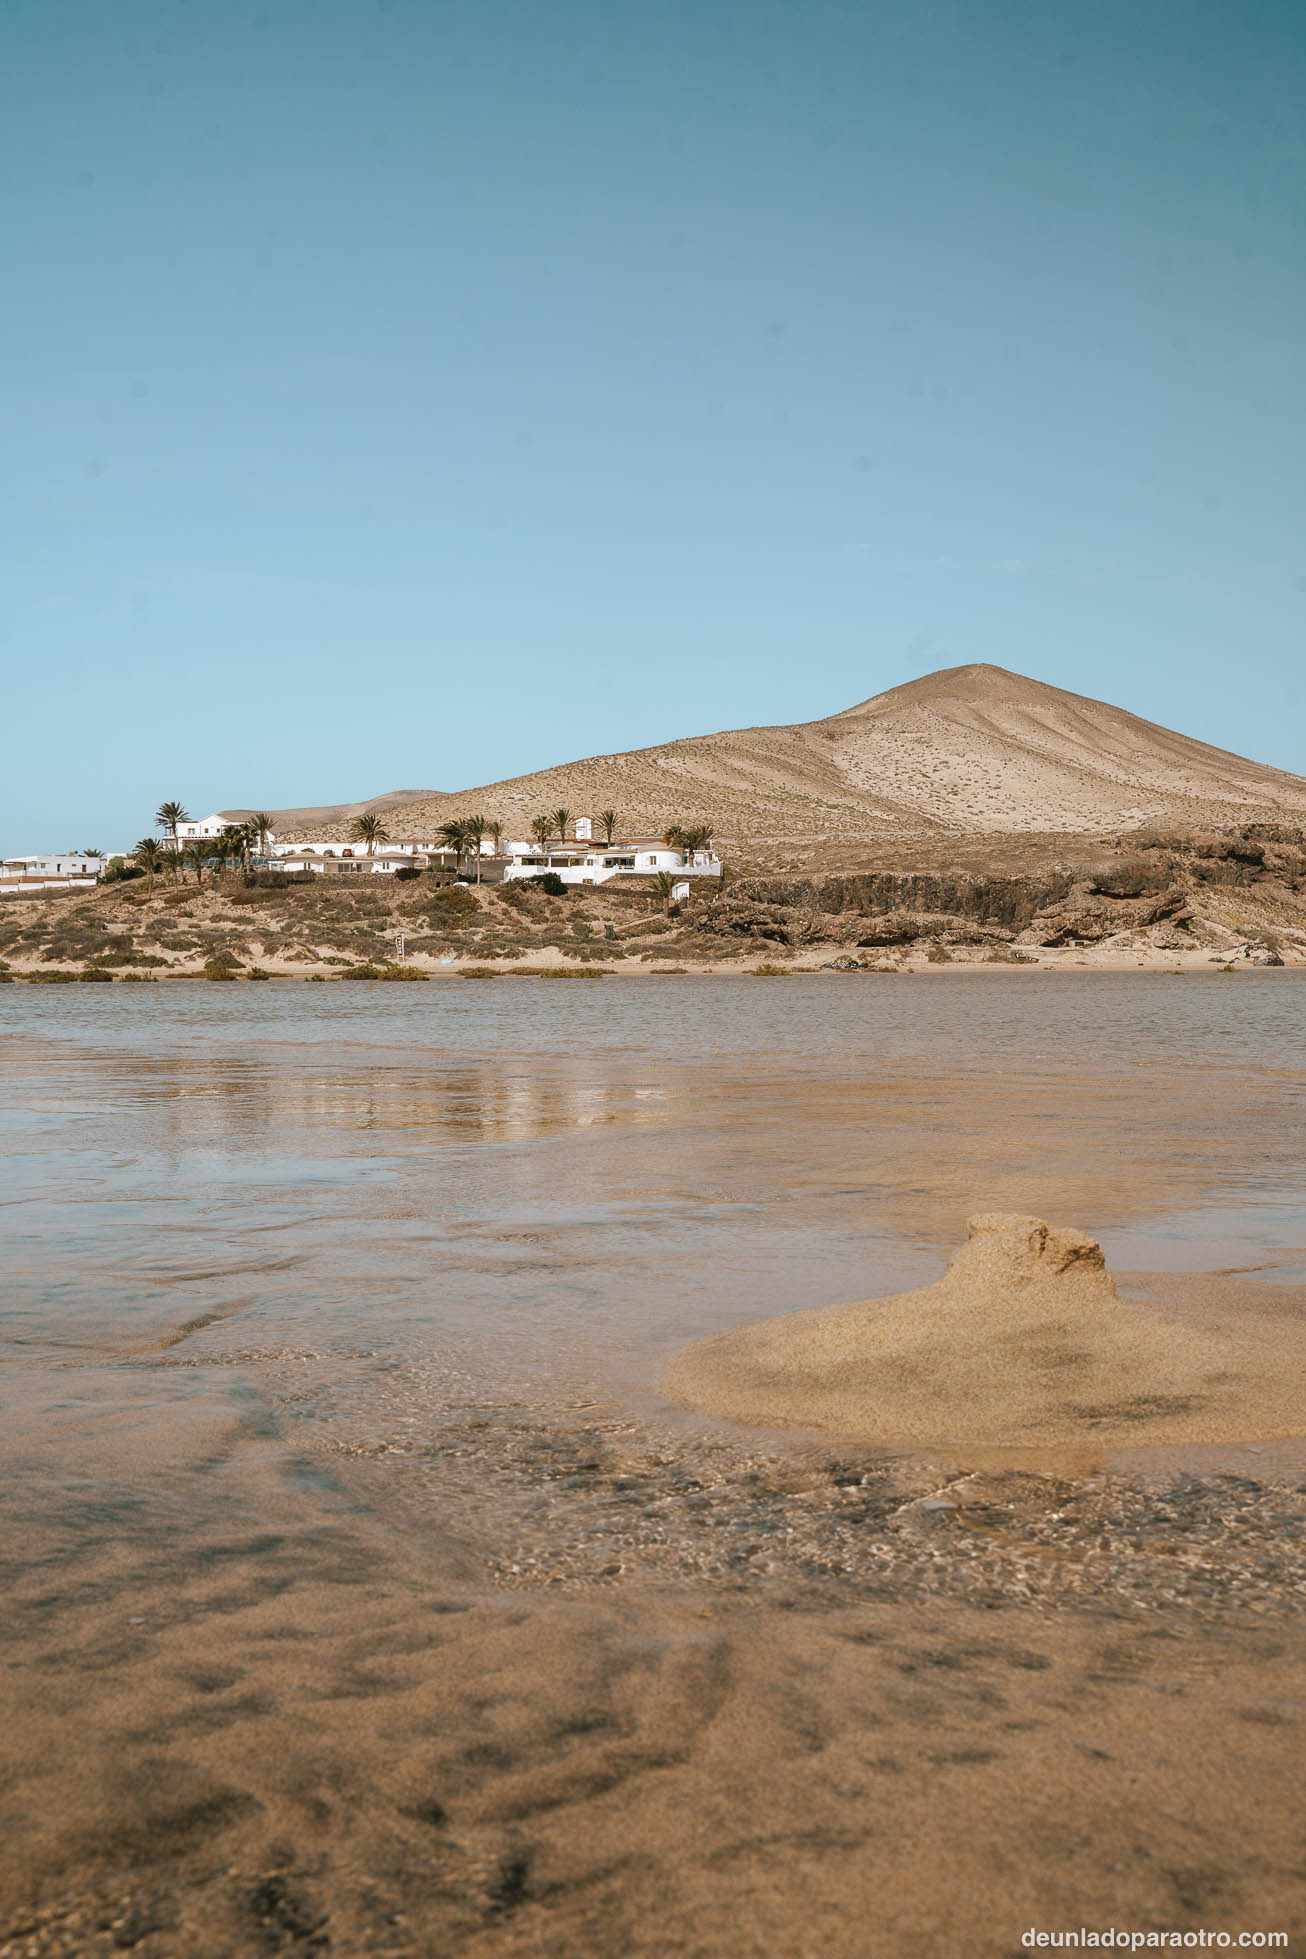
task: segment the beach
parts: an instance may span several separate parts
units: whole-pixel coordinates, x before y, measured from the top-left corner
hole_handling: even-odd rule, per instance
[[[1306,1681],[1306,1421],[1253,1434],[1236,1419],[1150,1447],[1114,1435],[985,1449],[918,1432],[895,1441],[697,1415],[658,1390],[676,1354],[755,1321],[935,1286],[975,1213],[1027,1213],[1100,1240],[1121,1307],[1185,1329],[1194,1352],[1232,1321],[1290,1344],[1306,1319],[1306,1209],[1299,1169],[1303,982],[1291,969],[1177,988],[1166,975],[940,970],[918,984],[838,977],[666,976],[655,986],[7,988],[0,1000],[10,1169],[3,1338],[6,1773],[0,1953],[686,1954],[858,1953],[936,1950],[1013,1954],[1031,1924],[1306,1930],[1299,1836]]]

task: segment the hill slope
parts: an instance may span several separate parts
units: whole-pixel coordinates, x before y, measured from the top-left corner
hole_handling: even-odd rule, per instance
[[[454,794],[395,794],[366,805],[385,808],[392,837],[422,838],[452,814],[476,809],[524,835],[534,814],[564,805],[575,813],[615,808],[623,831],[660,833],[669,821],[709,817],[732,848],[767,857],[820,858],[854,844],[933,835],[939,842],[998,833],[1098,833],[1156,822],[1206,825],[1255,820],[1306,821],[1306,779],[1253,762],[1157,726],[1118,708],[987,665],[938,671],[816,722],[703,735],[631,752],[593,757]],[[282,817],[281,834],[313,834],[321,824],[294,824]]]

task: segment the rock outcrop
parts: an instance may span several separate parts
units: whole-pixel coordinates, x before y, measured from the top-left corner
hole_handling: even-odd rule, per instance
[[[1093,881],[1084,880],[1074,884],[1065,897],[1041,909],[1015,942],[1020,945],[1056,946],[1073,942],[1093,944],[1123,931],[1140,932],[1163,922],[1173,929],[1195,915],[1187,891],[1175,884],[1151,895],[1132,897],[1116,896]]]

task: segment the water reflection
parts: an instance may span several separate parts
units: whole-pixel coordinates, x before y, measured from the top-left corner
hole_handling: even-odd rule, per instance
[[[1283,1206],[1300,1198],[1298,1101],[1304,987],[1165,990],[1111,983],[1026,985],[1005,975],[899,987],[664,981],[653,988],[611,986],[582,1022],[545,989],[414,988],[366,1014],[353,998],[323,1005],[321,990],[167,992],[147,1011],[125,994],[60,1014],[40,996],[0,1003],[0,1019],[25,1037],[5,1041],[7,1186],[0,1213],[7,1281],[0,1340],[26,1350],[172,1351],[178,1337],[195,1356],[281,1348],[474,1351],[489,1368],[650,1373],[666,1347],[735,1318],[912,1284],[934,1275],[975,1208],[1027,1209],[1109,1233],[1113,1259],[1144,1265],[1126,1234],[1168,1211],[1173,1235],[1222,1264],[1251,1263],[1260,1245],[1300,1243]],[[1192,1222],[1213,1205],[1228,1211],[1213,1235]],[[1174,1263],[1151,1233],[1156,1263]]]

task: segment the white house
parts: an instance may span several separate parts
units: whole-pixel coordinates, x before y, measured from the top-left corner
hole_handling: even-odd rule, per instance
[[[365,845],[337,842],[276,845],[268,858],[255,860],[263,865],[290,872],[310,872],[321,875],[362,873],[391,874],[406,866],[424,867],[429,862],[446,856],[452,862],[452,853],[442,852],[412,842],[377,845],[370,857]]]
[[[89,888],[97,883],[106,861],[79,851],[10,857],[0,862],[0,895],[15,895],[53,889]]]
[[[177,840],[181,845],[194,840],[206,840],[216,838],[224,831],[246,819],[241,817],[214,812],[201,819],[193,819],[177,824]],[[267,835],[269,842],[275,841],[274,833],[269,831]],[[166,831],[166,840],[171,841],[171,831]]]
[[[179,842],[183,844],[191,840],[215,838],[231,826],[231,820],[218,813],[212,813],[201,819],[196,819],[178,824],[177,835]]]
[[[534,877],[553,870],[566,884],[602,884],[618,877],[647,877],[664,871],[681,877],[720,877],[723,865],[711,846],[689,853],[656,837],[636,837],[606,845],[580,838],[574,842],[551,842],[546,846],[519,840],[505,843],[504,881]]]

